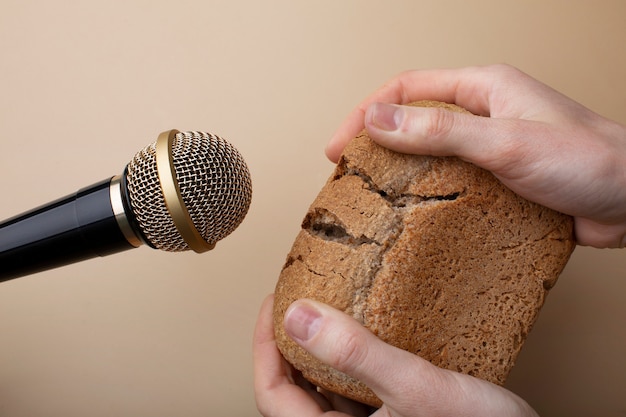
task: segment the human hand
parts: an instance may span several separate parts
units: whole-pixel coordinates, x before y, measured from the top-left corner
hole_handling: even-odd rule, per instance
[[[314,386],[304,380],[282,357],[275,344],[272,314],[273,296],[269,296],[263,303],[256,326],[254,340],[255,392],[258,409],[264,417],[308,417],[325,416],[329,417],[372,416],[382,417],[475,416],[521,417],[538,415],[522,399],[501,387],[473,377],[439,368],[413,354],[384,343],[355,320],[341,312],[324,304],[310,300],[300,300],[291,305],[285,315],[284,325],[287,332],[297,343],[317,358],[343,372],[360,380],[371,388],[383,402],[383,406],[376,410],[326,392],[318,392]]]
[[[400,152],[441,156],[457,156],[490,171],[513,191],[526,198],[574,217],[577,244],[599,247],[626,247],[626,127],[597,114],[514,68],[506,65],[494,66],[448,70],[410,71],[400,74],[365,100],[349,115],[328,144],[326,151],[328,158],[336,162],[346,143],[365,127],[370,137],[381,145]],[[445,111],[441,109],[398,106],[423,99],[454,103],[482,117]]]

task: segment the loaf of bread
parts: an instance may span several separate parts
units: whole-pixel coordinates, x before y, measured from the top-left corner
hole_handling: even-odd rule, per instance
[[[287,307],[298,298],[310,298],[326,303],[349,314],[384,341],[413,353],[440,367],[467,374],[503,385],[550,289],[555,283],[575,246],[572,218],[526,200],[509,190],[490,173],[458,158],[419,156],[396,153],[377,145],[363,132],[346,147],[335,170],[310,207],[280,275],[276,288],[274,316],[277,345],[283,356],[311,382],[322,388],[373,406],[380,406],[380,400],[363,384],[318,361],[292,341],[284,332],[283,319]],[[451,111],[465,111],[459,107],[439,102],[419,102],[414,105],[443,107]]]

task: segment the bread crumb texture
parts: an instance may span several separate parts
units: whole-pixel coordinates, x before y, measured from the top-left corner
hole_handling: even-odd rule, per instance
[[[439,367],[471,375],[500,385],[504,383],[550,289],[555,283],[575,247],[572,218],[530,202],[513,193],[488,172],[458,159],[400,154],[376,145],[364,132],[349,143],[333,173],[310,207],[280,275],[276,288],[274,315],[277,344],[284,357],[310,381],[320,387],[370,405],[381,406],[381,401],[364,384],[318,361],[293,342],[284,332],[283,319],[287,307],[298,298],[310,298],[326,303],[349,314],[384,341],[422,357]],[[419,102],[414,105],[443,107],[453,111],[465,111],[456,106],[433,102]]]

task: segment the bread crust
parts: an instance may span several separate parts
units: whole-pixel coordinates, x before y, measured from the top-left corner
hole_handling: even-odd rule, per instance
[[[379,146],[362,131],[345,149],[333,173],[308,210],[276,285],[274,320],[277,345],[284,357],[310,381],[320,387],[373,406],[382,405],[375,394],[362,383],[318,361],[292,341],[284,332],[283,319],[287,307],[298,298],[309,298],[326,303],[352,316],[385,342],[414,353],[440,367],[468,374],[500,385],[504,383],[548,293],[555,283],[575,247],[572,218],[521,198],[503,185],[490,173],[457,158],[399,154]],[[441,107],[451,111],[466,111],[454,105],[429,101],[413,103],[418,106]]]

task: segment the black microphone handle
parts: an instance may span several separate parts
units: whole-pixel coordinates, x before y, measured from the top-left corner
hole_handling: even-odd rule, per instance
[[[137,236],[136,228],[131,225],[133,220],[126,217],[133,211],[128,210],[125,195],[126,189],[123,176],[105,180],[84,188],[73,194],[4,221],[0,225],[0,282],[95,257],[115,253],[136,247],[143,243]],[[126,228],[120,226],[120,222],[126,224]],[[119,197],[113,193],[119,191]]]

